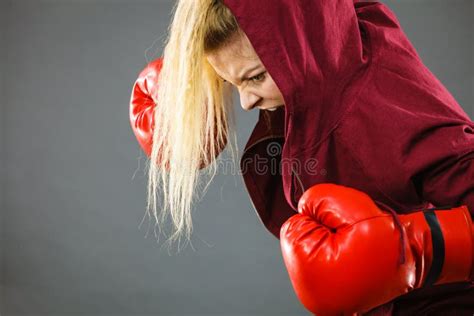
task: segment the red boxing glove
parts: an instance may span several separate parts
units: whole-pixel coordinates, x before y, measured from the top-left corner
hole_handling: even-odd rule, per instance
[[[157,103],[158,79],[163,63],[163,59],[161,57],[149,63],[140,73],[137,80],[135,82],[132,91],[129,110],[129,118],[132,129],[139,144],[147,156],[151,158],[152,147],[153,143],[154,119],[155,110]]]
[[[132,129],[140,146],[148,157],[151,157],[153,143],[154,119],[155,109],[158,103],[157,97],[159,85],[158,78],[163,65],[163,58],[161,57],[149,63],[140,73],[133,87],[130,101],[129,114],[129,118]],[[219,154],[225,147],[227,143],[227,139],[225,137],[224,142],[217,152]],[[206,167],[206,166],[203,160],[200,165],[199,169]]]
[[[304,192],[299,201],[297,214],[289,218],[282,226],[280,232],[280,239],[283,258],[296,295],[307,309],[318,315],[353,315],[358,312],[365,312],[419,287],[469,280],[472,276],[474,246],[472,221],[466,205],[455,208],[420,211],[405,215],[383,212],[366,193],[352,188],[329,183],[316,184]]]

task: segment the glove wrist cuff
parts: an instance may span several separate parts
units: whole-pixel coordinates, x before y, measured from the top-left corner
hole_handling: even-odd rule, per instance
[[[424,209],[420,211],[400,216],[400,218],[405,227],[408,239],[416,261],[417,268],[417,277],[416,288],[448,283],[467,281],[472,277],[473,255],[474,250],[473,239],[473,223],[467,206],[463,206],[448,208],[436,208]]]

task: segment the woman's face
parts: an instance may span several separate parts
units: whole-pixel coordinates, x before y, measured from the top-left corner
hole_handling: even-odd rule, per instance
[[[243,32],[238,32],[229,43],[229,44],[215,52],[206,55],[207,59],[216,72],[223,80],[233,85],[238,89],[242,108],[247,111],[257,108],[259,109],[273,111],[280,106],[284,106],[284,99],[280,91],[260,60],[247,37]]]

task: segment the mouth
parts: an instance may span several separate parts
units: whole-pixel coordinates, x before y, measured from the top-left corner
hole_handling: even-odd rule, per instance
[[[274,111],[278,109],[280,107],[284,105],[277,105],[277,106],[269,108],[263,108],[262,110]]]

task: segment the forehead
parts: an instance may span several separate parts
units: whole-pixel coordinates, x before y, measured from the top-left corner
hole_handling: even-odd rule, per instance
[[[253,47],[245,34],[237,33],[226,45],[215,51],[206,55],[208,61],[217,70],[226,73],[233,74],[241,69],[256,65],[261,64],[260,60]]]

